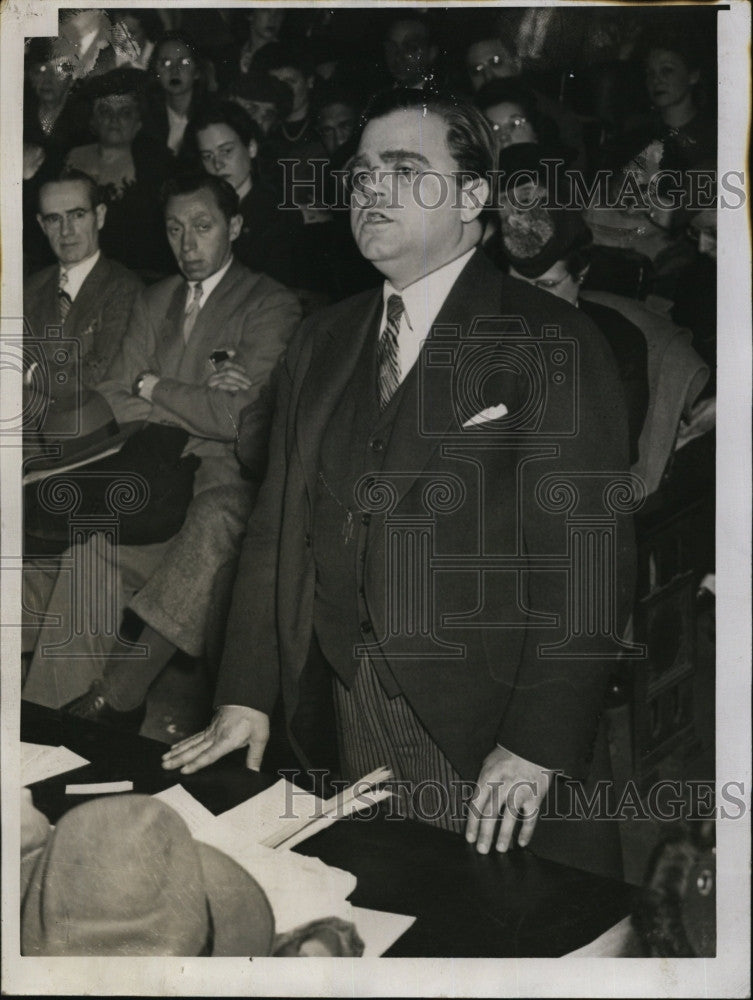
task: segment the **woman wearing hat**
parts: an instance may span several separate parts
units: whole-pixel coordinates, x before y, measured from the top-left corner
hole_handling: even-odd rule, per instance
[[[156,276],[175,270],[165,235],[159,200],[160,189],[170,170],[170,157],[160,144],[142,132],[142,120],[144,105],[144,73],[127,66],[90,79],[84,91],[90,107],[90,128],[97,142],[74,147],[68,155],[65,166],[82,171],[92,177],[102,190],[108,209],[100,240],[104,253],[136,271],[146,273],[147,277]]]

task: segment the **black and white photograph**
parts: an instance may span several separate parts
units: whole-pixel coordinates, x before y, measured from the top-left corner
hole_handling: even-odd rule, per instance
[[[0,11],[0,602],[2,762],[2,991],[5,995],[750,997],[751,572],[751,248],[748,168],[751,14],[747,3],[625,4],[167,2],[72,6],[53,0],[5,0]]]

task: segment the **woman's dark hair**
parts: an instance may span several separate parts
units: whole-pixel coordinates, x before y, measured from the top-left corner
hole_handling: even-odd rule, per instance
[[[360,125],[361,130],[372,120],[400,110],[418,109],[436,114],[443,119],[447,127],[447,144],[450,152],[463,172],[474,177],[482,177],[488,179],[495,163],[495,146],[491,127],[479,110],[468,101],[449,94],[430,94],[411,88],[395,88],[380,92],[370,100],[361,118]]]
[[[244,146],[248,146],[250,142],[255,141],[258,145],[263,142],[264,137],[259,127],[241,106],[231,101],[212,102],[202,109],[192,121],[189,127],[194,138],[201,131],[212,125],[223,124],[232,129],[238,136]]]
[[[642,34],[637,47],[637,54],[644,65],[651,51],[659,50],[672,52],[680,57],[688,70],[692,72],[703,68],[703,49],[697,36],[694,32],[681,30],[678,25],[674,30],[647,30]]]
[[[163,45],[171,41],[183,44],[188,50],[199,68],[201,65],[201,56],[193,39],[187,33],[177,30],[172,30],[164,33],[157,41],[149,62],[149,70],[153,75],[156,74],[157,65],[157,61],[161,49]]]
[[[239,210],[239,200],[236,191],[228,181],[221,177],[196,170],[183,172],[168,179],[163,186],[161,191],[163,208],[167,206],[170,199],[176,196],[190,194],[206,189],[211,191],[221,212],[228,222]]]
[[[90,109],[93,110],[94,102],[100,98],[117,95],[122,96],[132,95],[137,101],[142,120],[148,112],[148,100],[146,94],[147,79],[143,71],[129,66],[123,66],[102,74],[91,77],[84,82],[80,90],[81,97],[88,102]]]

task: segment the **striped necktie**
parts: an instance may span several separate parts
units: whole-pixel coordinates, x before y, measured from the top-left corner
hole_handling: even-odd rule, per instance
[[[58,290],[57,290],[59,314],[61,323],[64,324],[72,306],[72,300],[65,287],[68,282],[68,275],[65,270],[61,270],[59,278]]]
[[[192,331],[196,322],[201,306],[201,299],[203,291],[201,282],[197,282],[193,287],[193,293],[184,317],[183,330],[183,335],[184,343],[188,343]]]
[[[404,312],[404,304],[401,296],[394,294],[387,299],[387,322],[380,336],[377,351],[378,377],[378,394],[380,409],[384,410],[399,386],[401,371],[398,340],[401,319]]]

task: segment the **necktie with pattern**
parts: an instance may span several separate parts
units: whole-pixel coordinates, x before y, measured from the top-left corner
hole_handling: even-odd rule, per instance
[[[58,290],[57,291],[60,320],[64,324],[72,306],[72,300],[65,287],[68,282],[68,275],[65,270],[61,270],[59,278]]]
[[[201,306],[201,299],[203,291],[201,282],[197,282],[193,287],[193,294],[185,313],[183,327],[183,335],[184,343],[188,343],[192,331],[199,313]]]
[[[401,370],[400,364],[398,338],[401,319],[404,312],[404,304],[401,296],[394,294],[387,299],[387,321],[379,339],[377,353],[378,375],[378,393],[380,409],[384,410],[399,386]]]

